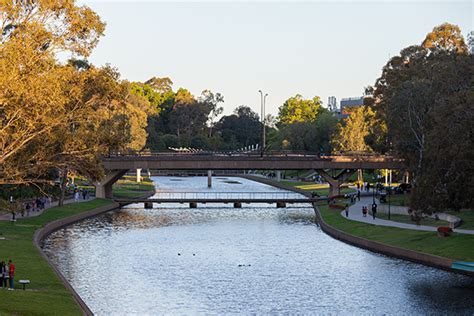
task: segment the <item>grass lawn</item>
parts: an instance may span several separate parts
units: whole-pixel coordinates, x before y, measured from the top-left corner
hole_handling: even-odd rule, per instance
[[[75,203],[49,209],[39,216],[27,219],[20,219],[15,223],[0,221],[0,236],[7,238],[0,241],[0,261],[12,259],[16,267],[16,280],[28,279],[32,282],[27,287],[27,291],[18,290],[12,291],[0,290],[0,315],[8,314],[17,315],[81,315],[81,311],[71,295],[56,276],[47,263],[40,255],[33,244],[33,236],[35,231],[49,222],[83,212],[112,203],[110,200],[97,199],[86,202]],[[129,180],[120,180],[117,186],[114,186],[114,194],[129,197],[137,197],[150,190],[154,190],[153,184],[148,180],[139,184]],[[16,285],[17,289],[21,288]]]
[[[390,204],[396,206],[407,206],[410,198],[410,195],[408,194],[392,194],[390,197]],[[388,201],[388,196],[387,199]]]
[[[431,226],[435,227],[444,226],[449,226],[449,222],[441,220],[436,220],[432,218],[425,218],[420,221],[420,225]],[[412,221],[410,216],[406,215],[392,214],[390,220],[403,223],[412,224],[416,224],[416,222]],[[388,220],[388,214],[377,212],[377,217],[383,219]]]
[[[445,212],[448,213],[458,217],[462,219],[462,223],[461,224],[458,228],[463,229],[474,229],[474,210],[470,210],[470,211],[457,212],[453,211],[449,211]]]
[[[0,314],[23,315],[81,315],[81,311],[71,295],[41,256],[33,244],[33,236],[35,231],[51,221],[94,209],[112,203],[108,200],[97,199],[86,202],[69,204],[62,207],[57,207],[49,209],[37,217],[19,220],[15,223],[0,221],[0,234],[6,240],[0,240],[0,260],[12,259],[16,267],[15,280],[28,279],[32,282],[27,287],[27,291],[19,290],[20,287],[16,284],[16,291],[1,290],[0,301]]]
[[[356,236],[375,241],[390,245],[422,252],[452,259],[458,261],[469,261],[474,262],[474,235],[458,234],[452,234],[450,237],[444,238],[437,237],[436,232],[427,232],[389,227],[377,226],[359,222],[347,220],[340,215],[340,210],[336,209],[329,209],[326,203],[318,207],[326,223],[335,228]]]
[[[149,191],[154,191],[155,187],[152,181],[146,177],[141,183],[134,182],[136,180],[129,178],[123,178],[117,181],[113,186],[113,193],[114,197],[125,198],[132,198],[142,196],[144,192]]]
[[[326,196],[329,194],[329,185],[327,184],[321,184],[310,182],[288,181],[281,181],[282,184],[286,185],[307,191],[317,192],[319,195]],[[356,192],[356,190],[351,188],[341,188],[341,193],[343,194]]]

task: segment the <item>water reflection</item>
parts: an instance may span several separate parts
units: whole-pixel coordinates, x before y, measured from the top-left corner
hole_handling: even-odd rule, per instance
[[[160,205],[159,209],[145,210],[138,205],[132,205],[127,208],[82,222],[57,232],[46,241],[45,248],[81,296],[96,314],[204,314],[261,313],[404,314],[474,313],[473,279],[399,260],[392,259],[350,246],[333,239],[322,233],[315,223],[313,209],[306,208],[277,209],[270,205],[248,205],[236,210],[230,205],[216,205],[189,209],[187,205]],[[206,178],[185,178],[161,177],[156,179],[160,190],[208,191]],[[237,179],[241,184],[227,183],[228,178],[214,180],[214,191],[272,191],[276,189],[242,179]]]

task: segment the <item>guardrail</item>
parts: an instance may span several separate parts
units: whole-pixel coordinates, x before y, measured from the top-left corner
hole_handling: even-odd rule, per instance
[[[160,191],[150,198],[153,199],[174,199],[179,200],[202,199],[210,200],[214,199],[219,200],[224,200],[228,199],[231,200],[235,199],[252,200],[299,200],[305,197],[300,194],[292,192],[164,192]]]

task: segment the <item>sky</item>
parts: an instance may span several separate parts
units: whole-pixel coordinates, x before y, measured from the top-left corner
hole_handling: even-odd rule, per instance
[[[242,1],[186,2],[90,0],[81,0],[78,4],[87,4],[107,23],[105,34],[89,59],[94,65],[104,65],[108,63],[119,69],[123,79],[142,82],[154,76],[172,78],[175,91],[180,87],[188,88],[196,97],[205,89],[222,93],[224,97],[224,114],[230,114],[236,106],[247,105],[260,114],[260,89],[269,95],[266,104],[266,113],[278,114],[278,109],[289,97],[299,94],[308,99],[319,95],[326,105],[328,96],[336,96],[338,101],[344,97],[361,96],[366,86],[374,84],[389,57],[397,55],[404,47],[421,43],[426,35],[433,27],[446,22],[458,25],[464,35],[473,29],[473,1],[378,1],[314,1],[310,2]]]

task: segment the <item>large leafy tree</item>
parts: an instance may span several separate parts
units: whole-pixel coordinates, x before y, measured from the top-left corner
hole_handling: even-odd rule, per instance
[[[70,85],[74,72],[70,67],[59,65],[56,60],[57,52],[68,52],[77,56],[88,56],[104,30],[104,25],[96,14],[86,6],[78,7],[71,1],[44,1],[1,1],[0,6],[0,94],[0,176],[2,183],[19,183],[37,181],[47,168],[51,167],[51,158],[44,149],[45,141],[53,138],[54,131],[67,124],[68,118],[75,114],[68,109],[72,93]]]
[[[473,91],[473,74],[472,56],[467,55],[467,49],[458,28],[444,23],[428,35],[422,46],[411,46],[401,51],[400,55],[392,58],[383,69],[382,75],[375,84],[373,100],[378,113],[387,123],[387,137],[394,150],[405,158],[409,169],[413,174],[415,187],[412,197],[412,207],[430,212],[443,207],[459,208],[472,205],[473,187],[467,179],[472,178],[472,150],[470,139],[472,132],[470,128],[473,108],[470,103]],[[455,115],[454,109],[462,110],[461,115]],[[461,133],[455,137],[450,131]]]
[[[285,124],[301,123],[306,122],[311,122],[315,121],[318,114],[321,108],[321,102],[319,97],[315,97],[311,99],[304,99],[301,95],[297,94],[297,95],[286,100],[284,104],[279,108],[279,119],[280,123]]]
[[[358,152],[372,151],[372,149],[367,142],[367,138],[370,134],[375,120],[375,113],[370,107],[360,106],[353,110],[348,118],[337,124],[337,132],[333,135],[332,140],[333,149],[337,151],[360,151]]]
[[[219,135],[222,137],[223,149],[234,149],[246,147],[251,145],[255,145],[261,142],[261,136],[262,126],[258,114],[249,107],[244,105],[237,107],[232,115],[223,116],[216,125],[216,129]]]

